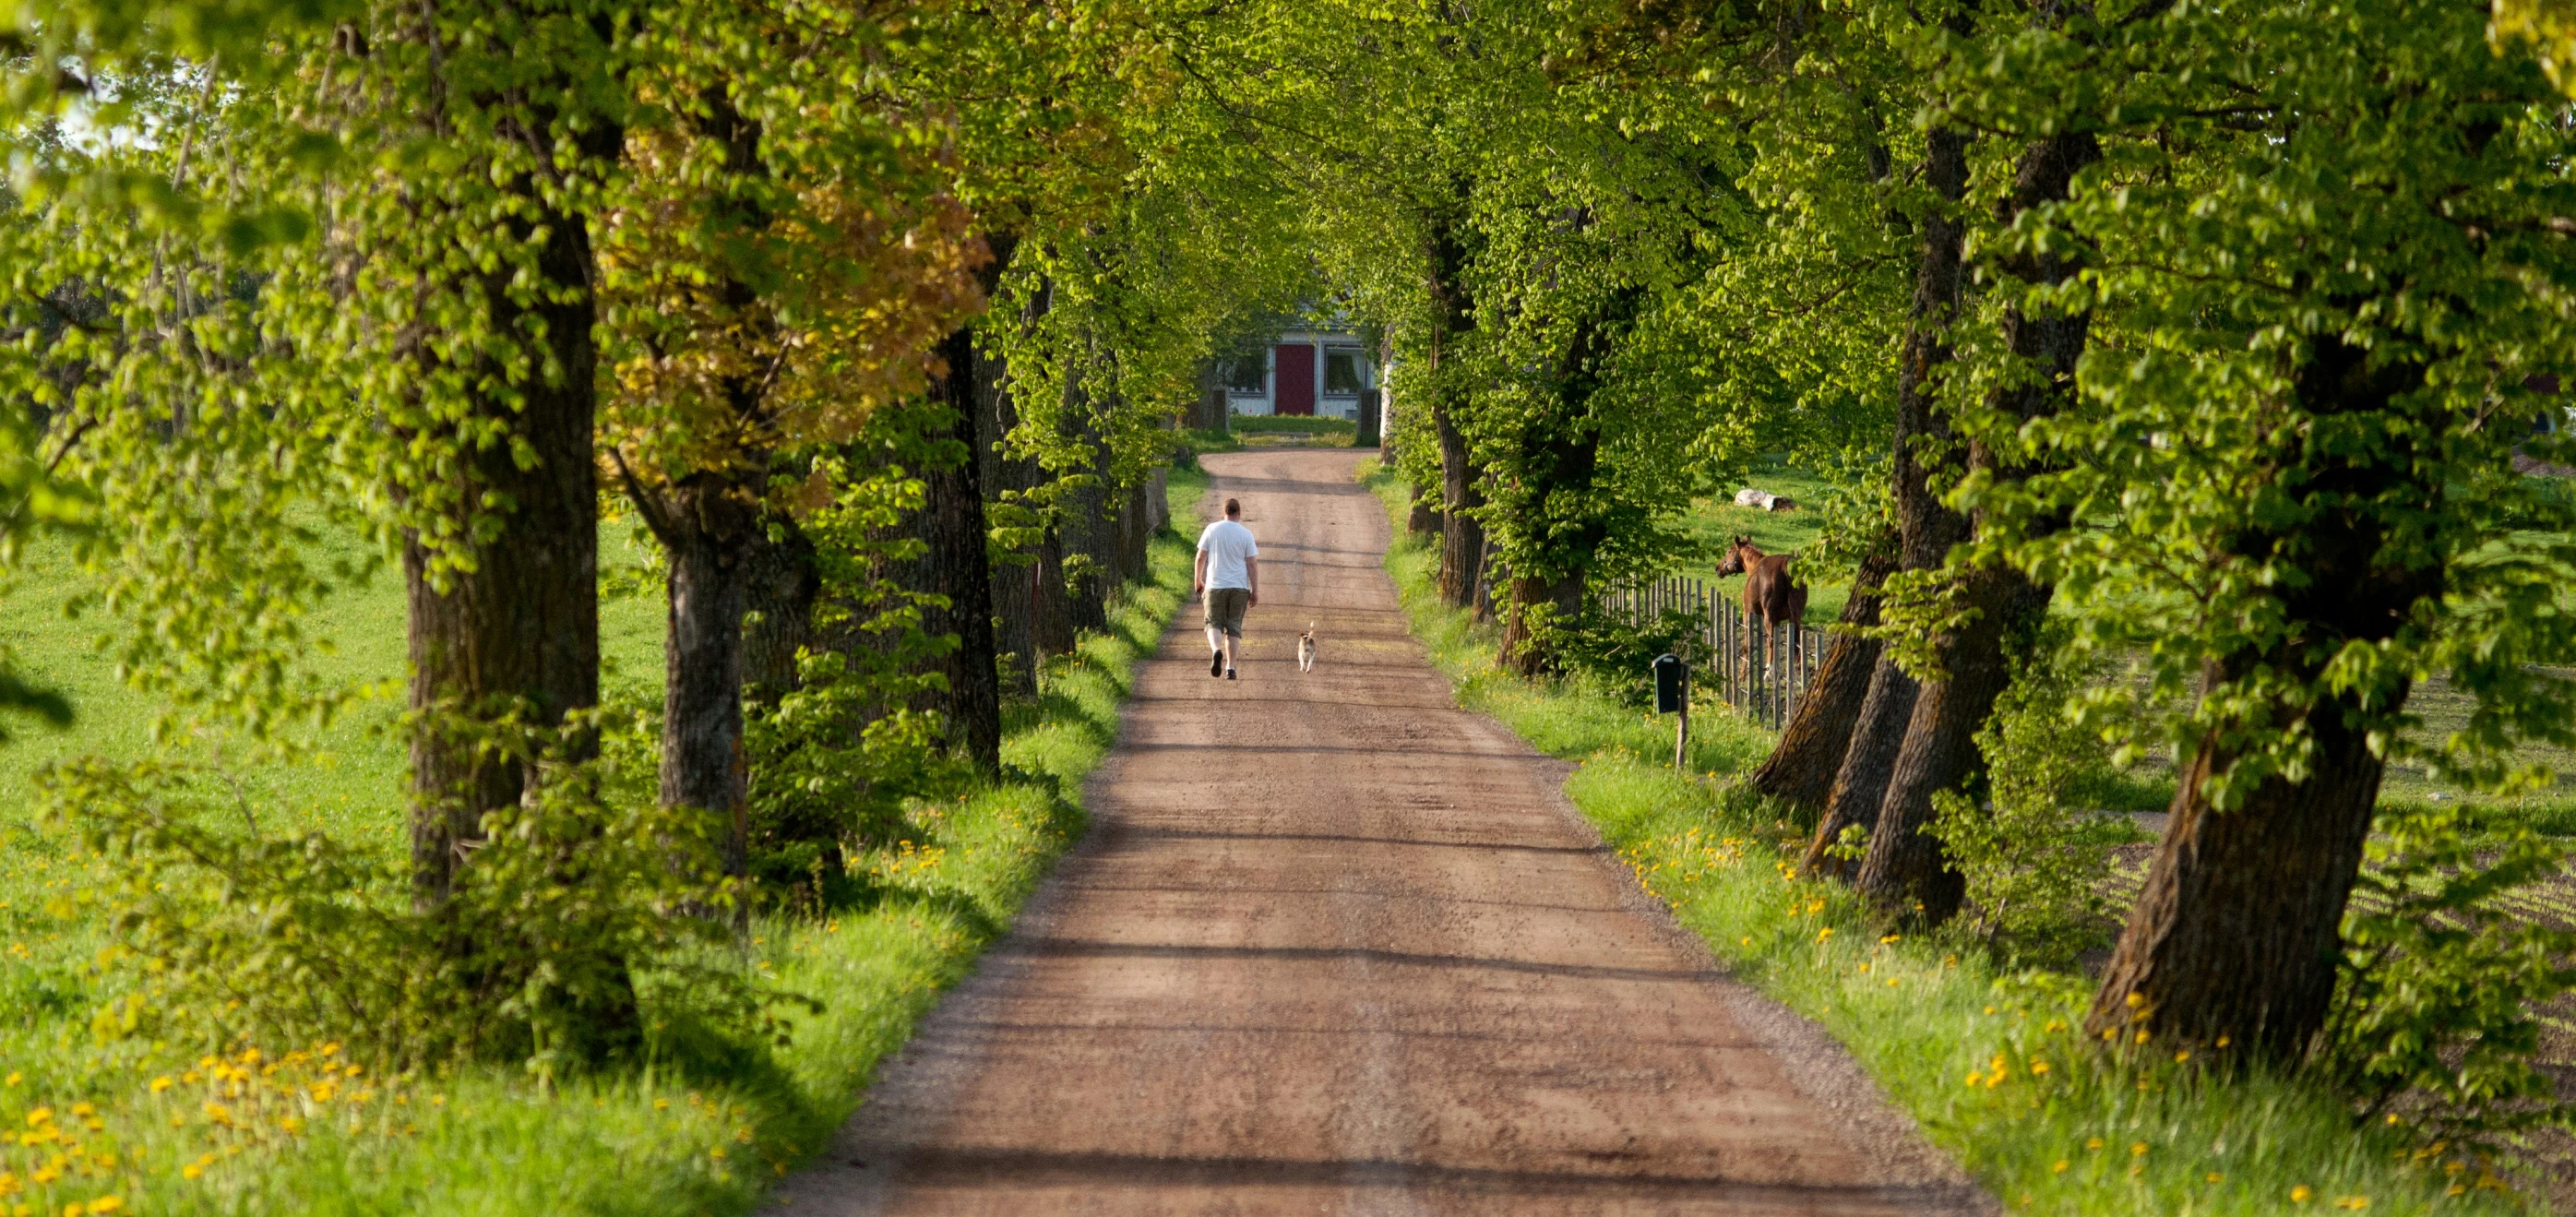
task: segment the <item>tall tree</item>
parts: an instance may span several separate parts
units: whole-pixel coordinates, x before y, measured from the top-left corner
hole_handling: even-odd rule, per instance
[[[870,96],[841,94],[836,105],[797,104],[797,98],[832,95],[815,77],[866,57],[885,36],[881,16],[863,11],[765,11],[728,5],[668,13],[631,81],[659,121],[627,137],[628,195],[602,217],[616,356],[605,379],[613,391],[608,463],[668,556],[661,796],[666,805],[701,809],[724,825],[730,865],[741,871],[748,842],[743,626],[772,532],[792,527],[771,484],[793,449],[848,441],[885,402],[923,390],[939,367],[941,336],[982,305],[972,270],[991,258],[926,162],[900,152],[915,135],[939,131]]]
[[[2569,738],[2570,685],[2540,667],[2572,653],[2554,604],[2570,561],[2563,510],[2512,472],[2510,451],[2528,438],[2526,378],[2564,373],[2560,303],[2576,269],[2554,228],[2576,202],[2564,175],[2563,102],[2534,63],[2488,47],[2483,13],[2401,0],[2354,0],[2320,9],[2279,4],[2218,17],[2177,7],[2149,25],[2173,82],[2157,142],[2134,155],[2150,176],[2120,196],[2079,200],[2077,224],[2103,244],[2102,317],[2120,319],[2120,354],[2087,357],[2082,412],[2041,432],[2067,464],[2035,482],[2026,512],[2079,525],[2037,535],[2019,557],[2039,577],[2053,577],[2094,637],[2145,658],[2183,766],[2172,817],[2086,1025],[2104,1038],[2157,1034],[2295,1061],[2308,1051],[2334,997],[2342,919],[2388,762],[2402,757],[2483,785],[2510,780],[2514,740]],[[2405,704],[2420,673],[2443,672],[2475,701],[2469,727],[2433,744],[2409,741]]]
[[[1975,740],[2009,681],[2008,647],[2045,609],[2050,591],[1998,557],[1960,559],[1949,548],[1967,540],[1961,521],[1947,506],[1917,506],[1924,523],[1908,541],[1908,559],[1934,563],[1943,582],[1941,617],[1916,656],[1919,686],[1855,886],[1887,913],[1937,924],[1955,914],[1966,889],[1935,838],[1926,833],[1935,794],[1966,786],[1981,763]],[[2089,309],[2064,307],[2051,294],[2082,269],[2073,245],[2044,236],[2050,210],[2069,199],[2078,175],[2100,158],[2100,144],[2090,130],[2071,123],[2023,148],[2008,196],[1998,204],[1997,228],[2024,236],[2024,248],[1991,261],[1999,284],[2027,294],[2002,300],[1998,342],[2007,368],[1987,392],[1986,409],[2005,423],[1990,423],[1969,444],[1965,462],[1969,488],[2018,479],[2028,472],[2014,431],[2060,409],[2072,394],[2075,368],[2089,331]]]

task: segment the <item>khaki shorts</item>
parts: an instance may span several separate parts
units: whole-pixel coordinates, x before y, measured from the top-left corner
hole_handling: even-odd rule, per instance
[[[1248,589],[1208,587],[1204,593],[1204,624],[1206,628],[1220,629],[1226,634],[1239,639],[1242,635],[1242,629],[1251,594]]]

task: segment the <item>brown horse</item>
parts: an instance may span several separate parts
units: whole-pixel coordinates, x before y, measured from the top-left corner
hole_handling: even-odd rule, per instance
[[[1796,580],[1790,569],[1794,554],[1766,555],[1746,536],[1736,536],[1715,571],[1721,577],[1737,574],[1747,575],[1743,596],[1745,622],[1749,630],[1757,620],[1770,627],[1803,620],[1808,590]]]

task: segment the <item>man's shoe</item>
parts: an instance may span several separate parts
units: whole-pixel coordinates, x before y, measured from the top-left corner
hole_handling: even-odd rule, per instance
[[[1210,670],[1211,677],[1216,677],[1221,675],[1225,672],[1222,651],[1212,652]]]
[[[1237,673],[1233,668],[1225,669],[1224,678],[1228,680],[1233,680],[1237,679]]]

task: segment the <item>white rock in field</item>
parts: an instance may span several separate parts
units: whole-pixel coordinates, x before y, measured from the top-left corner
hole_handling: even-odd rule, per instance
[[[1754,508],[1774,512],[1795,510],[1796,504],[1788,497],[1750,487],[1739,490],[1734,499],[1736,506]]]

